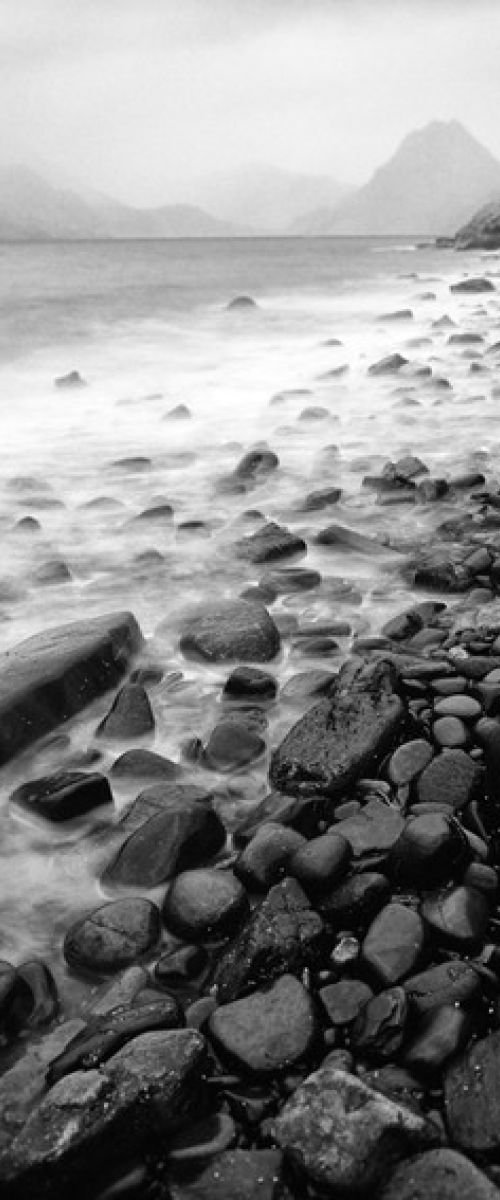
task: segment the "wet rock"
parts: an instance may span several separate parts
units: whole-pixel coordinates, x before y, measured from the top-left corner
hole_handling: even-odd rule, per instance
[[[31,960],[18,965],[16,973],[16,981],[18,988],[14,988],[14,1001],[9,1005],[8,1024],[19,1030],[36,1030],[52,1022],[57,1015],[59,1008],[59,1001],[56,983],[48,966],[42,960]],[[17,1000],[15,993],[18,989],[22,993]],[[0,1014],[2,1009],[0,998]]]
[[[457,555],[449,546],[437,544],[420,550],[406,562],[403,573],[411,584],[446,593],[466,591],[470,584],[470,576]]]
[[[500,1031],[495,1032],[476,1042],[450,1064],[446,1072],[444,1082],[445,1115],[452,1142],[466,1153],[479,1158],[497,1157],[500,1146]]]
[[[460,1196],[472,1200],[499,1200],[500,1193],[487,1176],[465,1157],[453,1149],[441,1148],[425,1152],[425,1153],[401,1163],[392,1174],[390,1179],[380,1194],[379,1200],[455,1200]]]
[[[477,970],[468,962],[455,959],[449,962],[440,963],[406,980],[403,985],[413,1010],[421,1015],[444,1005],[469,1005],[478,999],[481,991],[480,976]]]
[[[220,1007],[213,1013],[208,1022],[208,1035],[214,1042],[219,1053],[235,1067],[257,1074],[281,1072],[306,1057],[315,1039],[317,1027],[314,1005],[308,991],[291,975],[285,974],[267,989]]]
[[[266,742],[258,733],[248,726],[243,717],[239,719],[235,718],[229,719],[222,719],[212,731],[205,747],[203,756],[205,765],[209,768],[221,772],[228,772],[240,769],[249,765],[263,755],[266,749]]]
[[[87,1025],[68,1045],[61,1055],[52,1060],[46,1075],[49,1088],[65,1076],[75,1071],[92,1069],[99,1066],[130,1041],[141,1034],[154,1030],[173,1030],[183,1024],[183,1014],[177,1002],[171,995],[151,1001],[118,1007],[106,1014],[94,1017]]]
[[[328,409],[320,405],[310,405],[305,407],[299,415],[298,420],[303,421],[311,421],[322,420],[328,417],[329,413]]]
[[[408,359],[398,353],[394,353],[376,362],[369,367],[369,374],[374,375],[379,375],[392,374],[398,371],[408,363]]]
[[[467,841],[457,821],[442,812],[429,812],[419,816],[413,816],[408,819],[402,832],[391,852],[389,870],[393,878],[402,885],[413,885],[424,888],[436,887],[448,881],[467,859]]]
[[[62,376],[56,377],[54,380],[54,384],[56,388],[61,389],[80,388],[86,386],[86,382],[77,370],[73,370]]]
[[[178,404],[164,414],[163,420],[171,420],[175,421],[180,420],[189,420],[192,415],[188,406],[184,404]]]
[[[424,900],[421,907],[422,918],[437,943],[464,952],[475,949],[479,946],[487,928],[490,912],[488,901],[483,894],[474,888],[462,886],[452,886],[437,893],[431,893]]]
[[[179,874],[168,889],[163,905],[163,918],[167,928],[179,937],[194,941],[217,938],[234,933],[248,913],[249,905],[245,890],[231,871],[211,869],[197,869]]]
[[[143,819],[136,827],[134,813],[128,815],[123,823],[125,832],[129,818],[132,830],[107,868],[104,876],[105,882],[122,886],[154,887],[170,878],[177,872],[199,866],[218,853],[225,841],[225,829],[209,803],[201,803],[195,798],[190,800],[189,791],[170,794],[161,790],[167,785],[158,785],[158,790],[153,787],[142,794],[146,800],[138,807],[139,817],[142,809]]]
[[[281,526],[271,520],[253,533],[239,540],[235,545],[237,556],[255,564],[281,559],[287,557],[306,554],[307,548],[305,541],[298,535],[294,534],[284,526]]]
[[[223,691],[224,696],[232,700],[245,700],[249,699],[257,702],[275,699],[278,687],[275,677],[266,672],[255,668],[242,666],[234,669],[226,681]]]
[[[0,763],[4,763],[38,738],[50,732],[114,685],[123,674],[135,652],[140,648],[142,636],[134,617],[127,612],[63,625],[34,636],[0,655]]]
[[[404,820],[399,810],[375,798],[369,800],[359,812],[348,818],[340,821],[330,828],[345,838],[351,846],[355,858],[361,859],[374,853],[381,854],[388,853],[397,842],[402,832],[404,825]]]
[[[433,1076],[440,1072],[446,1062],[455,1055],[466,1043],[472,1030],[470,1015],[452,1005],[445,1005],[433,1009],[423,1018],[415,1036],[405,1050],[404,1060],[408,1068],[418,1074]]]
[[[111,463],[112,467],[127,471],[138,472],[147,471],[152,467],[152,462],[150,458],[146,456],[134,455],[136,456],[129,456],[116,460]]]
[[[339,487],[328,487],[313,491],[307,494],[301,506],[303,511],[318,511],[336,504],[341,498],[342,492]]]
[[[184,986],[205,971],[208,960],[207,953],[202,946],[187,944],[188,945],[175,946],[162,955],[154,967],[154,976],[156,984],[160,987],[168,989]]]
[[[158,908],[148,900],[135,897],[116,900],[96,909],[79,920],[68,932],[64,941],[64,958],[73,970],[101,974],[112,973],[135,962],[146,954],[155,946],[160,934],[160,916]]]
[[[321,989],[319,993],[319,999],[332,1026],[348,1026],[354,1022],[363,1008],[374,995],[371,989],[365,982],[355,979],[346,979]]]
[[[243,311],[256,308],[257,306],[256,302],[252,297],[245,295],[239,295],[230,301],[227,306],[228,311],[238,310]]]
[[[197,616],[192,617],[186,625],[180,641],[181,650],[187,657],[198,657],[210,662],[222,662],[236,659],[259,662],[267,661],[275,657],[280,647],[280,636],[275,624],[263,604],[237,599],[237,601],[222,601],[218,604],[205,606]]]
[[[401,1047],[405,1036],[408,1016],[408,1001],[403,988],[395,986],[381,992],[368,1001],[358,1014],[351,1033],[351,1045],[355,1054],[379,1062],[390,1060],[397,1054]]]
[[[331,696],[322,700],[305,714],[287,735],[273,756],[270,774],[272,785],[283,792],[303,794],[321,792],[337,800],[362,774],[369,774],[383,754],[387,752],[402,724],[404,710],[401,699],[394,690],[396,679],[393,669],[385,662],[354,667],[350,664],[342,669],[333,686]]]
[[[420,776],[417,783],[417,795],[420,803],[446,804],[458,812],[467,806],[478,792],[481,779],[480,769],[462,749],[446,751],[433,759]]]
[[[48,586],[71,582],[72,576],[70,569],[65,561],[58,559],[53,559],[41,564],[33,573],[33,581],[38,584]]]
[[[285,568],[269,572],[260,580],[260,586],[266,588],[270,587],[277,595],[306,591],[318,587],[321,583],[321,576],[319,572],[311,569],[301,568]]]
[[[77,771],[62,771],[56,774],[32,780],[18,787],[10,796],[11,803],[21,806],[34,815],[53,822],[63,822],[83,815],[103,805],[113,803],[113,798],[107,778],[99,773],[88,773]]]
[[[277,1142],[303,1171],[308,1181],[320,1188],[347,1196],[372,1193],[396,1163],[410,1153],[436,1144],[437,1138],[434,1128],[422,1117],[403,1105],[394,1102],[368,1086],[355,1076],[327,1065],[308,1077],[294,1093],[274,1123],[274,1132]]]
[[[422,739],[416,739],[400,746],[391,757],[388,767],[388,776],[392,783],[398,786],[410,783],[419,776],[435,755],[433,749],[429,742]]]
[[[281,875],[297,850],[304,846],[304,838],[291,827],[275,821],[269,821],[260,826],[238,859],[234,867],[235,873],[250,890],[259,891],[268,889]]]
[[[216,966],[213,979],[220,1003],[226,1003],[247,993],[261,984],[270,982],[284,973],[299,974],[305,967],[314,965],[322,942],[323,922],[317,913],[311,908],[306,896],[295,880],[287,879],[270,890],[267,896],[251,915],[234,941],[222,954]]]
[[[127,968],[120,974],[114,977],[111,983],[107,982],[99,989],[89,1008],[91,1019],[109,1014],[113,1009],[132,1004],[141,991],[147,987],[148,981],[148,975],[145,967],[136,965]]]
[[[282,1153],[276,1149],[243,1150],[234,1149],[219,1155],[198,1175],[195,1181],[181,1184],[173,1182],[170,1186],[172,1200],[233,1200],[237,1196],[239,1200],[287,1200],[282,1190],[281,1175]],[[473,1196],[470,1200],[494,1200],[491,1196],[479,1197]]]
[[[490,280],[483,277],[469,277],[455,284],[450,285],[450,292],[457,294],[475,294],[494,291],[495,289],[493,284]]]
[[[297,673],[291,676],[283,685],[280,692],[280,699],[291,701],[308,698],[310,696],[322,695],[329,692],[336,677],[333,672],[316,669]]]
[[[35,1042],[31,1041],[21,1057],[0,1076],[0,1158],[14,1138],[23,1127],[30,1112],[40,1100],[46,1090],[45,1072],[48,1065],[84,1027],[84,1021],[78,1017],[57,1026],[40,1040]]]
[[[279,464],[279,457],[272,451],[264,449],[255,449],[246,453],[240,461],[235,469],[234,474],[236,478],[247,483],[256,483],[267,477],[270,473],[278,468]]]
[[[377,539],[370,538],[351,529],[338,524],[332,523],[317,534],[315,541],[320,545],[334,546],[346,550],[351,550],[355,553],[363,554],[380,554],[386,549]]]
[[[145,749],[140,748],[126,751],[116,759],[112,765],[110,773],[114,778],[126,780],[163,780],[168,781],[182,777],[184,770],[180,765],[155,752]]]
[[[467,745],[468,741],[467,729],[462,721],[455,717],[447,716],[434,721],[432,728],[433,736],[438,746],[442,749],[446,748],[451,749],[461,748]]]
[[[134,523],[157,523],[161,525],[166,522],[170,523],[173,517],[174,513],[172,505],[165,503],[153,505],[143,510],[133,519]]]
[[[97,735],[112,739],[126,740],[145,735],[154,729],[155,723],[153,714],[147,693],[142,685],[137,683],[128,683],[121,690],[116,697],[108,713],[98,726]]]
[[[380,873],[367,871],[349,877],[321,900],[321,911],[328,923],[338,930],[365,929],[390,897],[390,887],[388,879]]]
[[[393,902],[382,909],[369,928],[362,946],[362,960],[367,971],[386,987],[398,983],[413,970],[422,952],[424,941],[424,929],[421,918],[411,909],[401,904]]]
[[[331,832],[312,839],[306,844],[299,847],[287,862],[287,873],[298,881],[309,895],[317,895],[327,892],[341,880],[348,871],[352,856],[351,846],[347,840],[339,834]]]

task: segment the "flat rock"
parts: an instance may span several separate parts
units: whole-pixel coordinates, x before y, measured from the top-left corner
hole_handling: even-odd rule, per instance
[[[303,538],[290,532],[286,527],[281,526],[274,522],[268,522],[255,532],[237,542],[235,547],[237,556],[255,564],[277,560],[287,557],[306,554],[307,546]]]
[[[168,889],[163,905],[163,918],[166,925],[176,936],[195,941],[224,936],[233,933],[248,912],[249,906],[245,890],[232,872],[207,868],[188,871],[179,874]]]
[[[447,1069],[444,1082],[445,1115],[452,1142],[466,1153],[476,1157],[497,1157],[500,1146],[500,1031],[495,1032],[469,1046]]]
[[[368,801],[358,814],[340,821],[330,828],[332,832],[337,832],[347,840],[351,846],[354,857],[360,859],[373,853],[388,853],[397,842],[404,828],[404,820],[399,810],[375,798]]]
[[[285,973],[300,974],[304,967],[315,965],[322,942],[323,921],[311,907],[305,894],[295,880],[286,879],[270,890],[267,896],[253,912],[233,942],[223,952],[216,966],[213,978],[219,1001],[225,1003],[237,998]]]
[[[477,765],[464,750],[446,750],[434,758],[419,777],[417,784],[417,795],[420,803],[435,803],[446,804],[457,811],[461,811],[474,797],[481,781],[481,772]]]
[[[491,1180],[468,1159],[453,1149],[443,1148],[428,1151],[401,1163],[394,1171],[388,1183],[380,1192],[379,1200],[456,1200],[458,1196],[468,1200],[500,1200],[500,1193]]]
[[[422,1117],[371,1088],[355,1076],[327,1064],[306,1079],[293,1094],[274,1123],[274,1134],[278,1143],[302,1170],[311,1183],[322,1189],[348,1197],[373,1192],[394,1165],[413,1151],[430,1147],[437,1142],[436,1130]]]
[[[374,976],[384,987],[398,983],[413,970],[422,951],[424,940],[424,927],[421,919],[415,911],[401,904],[393,902],[384,907],[372,923],[365,937],[362,948],[362,960],[368,972]]]
[[[0,763],[5,763],[21,750],[80,711],[88,704],[115,685],[126,670],[131,659],[142,645],[142,635],[135,619],[130,613],[120,613],[56,627],[32,637],[0,655]]]
[[[317,1029],[317,1023],[313,1001],[309,993],[297,979],[286,973],[266,990],[257,992],[216,1009],[208,1021],[208,1035],[214,1042],[219,1053],[235,1067],[258,1075],[284,1071],[305,1057],[313,1044]]]
[[[323,793],[336,800],[362,775],[370,776],[382,756],[389,750],[402,724],[404,711],[403,703],[395,691],[396,676],[393,668],[386,662],[357,666],[350,664],[343,668],[332,687],[331,695],[312,707],[293,727],[273,755],[270,774],[272,785],[280,791],[298,794]]]
[[[158,940],[160,932],[160,916],[158,908],[148,900],[136,897],[110,902],[96,909],[82,918],[67,932],[64,943],[64,956],[69,966],[74,970],[101,974],[108,974],[134,963],[152,949]]]
[[[164,785],[158,785],[141,794],[122,822],[125,834],[129,826],[131,831],[106,869],[103,877],[107,883],[123,886],[153,887],[169,879],[177,872],[198,866],[217,854],[225,843],[225,829],[210,803],[203,803],[196,798],[190,799],[190,789],[178,785],[179,798],[173,793],[163,795]],[[136,824],[136,811],[139,819]],[[144,799],[142,806],[138,802]]]
[[[204,606],[197,615],[190,618],[181,637],[180,646],[185,656],[201,658],[209,662],[221,662],[239,659],[245,662],[264,662],[274,658],[280,649],[280,637],[277,627],[262,603],[238,600],[234,601],[222,601],[217,604]]]
[[[21,806],[34,815],[58,823],[81,816],[100,806],[112,803],[113,799],[108,780],[101,774],[76,771],[62,771],[56,774],[31,780],[17,788],[10,796],[10,801]]]

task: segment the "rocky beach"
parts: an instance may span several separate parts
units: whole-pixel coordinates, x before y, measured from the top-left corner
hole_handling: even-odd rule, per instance
[[[288,1200],[371,1197],[375,1200],[492,1200],[500,1194],[500,469],[496,416],[500,397],[500,255],[380,239],[301,241],[1,248],[11,285],[2,291],[1,384],[5,407],[0,506],[4,550],[0,586],[0,1186],[6,1200]]]

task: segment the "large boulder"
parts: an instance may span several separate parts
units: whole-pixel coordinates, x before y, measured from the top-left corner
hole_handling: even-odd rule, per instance
[[[116,684],[125,672],[132,657],[142,645],[142,636],[135,618],[129,613],[115,613],[110,615],[58,626],[26,640],[0,655],[0,764],[5,763],[21,750],[65,721]]]
[[[263,603],[235,600],[206,605],[186,621],[180,643],[183,653],[188,657],[200,658],[209,662],[221,662],[234,660],[262,662],[271,660],[278,653],[280,646],[280,636],[277,628]]]
[[[307,795],[321,793],[338,800],[361,775],[369,775],[382,757],[391,747],[403,724],[404,710],[403,702],[396,692],[396,673],[389,663],[380,662],[356,667],[349,663],[341,671],[329,697],[323,699],[306,713],[292,728],[273,756],[270,775],[273,786],[279,791]]]

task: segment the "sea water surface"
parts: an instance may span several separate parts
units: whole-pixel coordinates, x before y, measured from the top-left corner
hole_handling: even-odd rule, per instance
[[[354,633],[372,633],[407,600],[406,586],[391,554],[371,558],[313,544],[314,533],[334,520],[365,533],[410,541],[418,533],[429,537],[452,510],[450,505],[377,506],[361,480],[407,452],[421,456],[434,476],[449,476],[477,465],[500,477],[498,356],[487,351],[500,337],[500,290],[477,296],[452,295],[449,285],[468,274],[487,274],[499,287],[500,257],[418,247],[412,239],[262,239],[227,241],[128,242],[0,246],[0,524],[3,538],[0,577],[0,650],[54,624],[124,608],[133,611],[164,670],[164,679],[150,694],[158,728],[150,746],[177,760],[187,739],[207,736],[220,711],[221,684],[229,671],[184,662],[178,647],[180,622],[195,602],[236,596],[265,572],[236,559],[231,544],[256,526],[255,510],[303,534],[309,545],[307,564],[322,571],[321,588],[279,598],[272,612],[319,624],[333,617],[348,621]],[[106,696],[62,732],[0,772],[0,956],[16,962],[39,954],[51,963],[68,1002],[76,985],[64,975],[59,947],[71,920],[106,897],[97,879],[107,837],[102,815],[85,825],[48,829],[32,824],[9,805],[9,794],[20,782],[73,764],[80,753],[94,746],[95,727],[110,703]],[[228,828],[266,794],[266,761],[247,774],[212,781]],[[229,493],[218,486],[250,446],[268,444],[280,457],[280,469],[248,494]],[[320,666],[336,671],[351,646],[345,636],[334,659],[310,657],[288,642],[274,667],[281,683],[298,671]],[[329,486],[342,487],[341,503],[321,513],[300,511],[307,492]],[[397,350],[410,361],[404,372],[378,378],[367,374],[370,363]],[[270,717],[270,746],[298,716],[296,708],[282,703]],[[174,506],[174,520],[158,524],[133,520],[142,510],[164,501]],[[75,368],[87,382],[85,388],[58,390],[53,379]],[[53,561],[67,564],[67,578],[42,584],[38,572]],[[241,293],[255,298],[257,308],[228,310],[229,300]],[[455,332],[480,334],[484,341],[468,346],[448,340]],[[104,770],[123,747],[103,745]],[[131,797],[130,790],[115,788],[118,811]],[[180,404],[190,410],[184,419],[168,415]],[[16,524],[24,517],[35,517],[40,529]],[[130,457],[150,460],[136,465],[115,465]],[[204,528],[182,529],[190,521],[204,522]],[[409,308],[412,316],[393,318]]]

